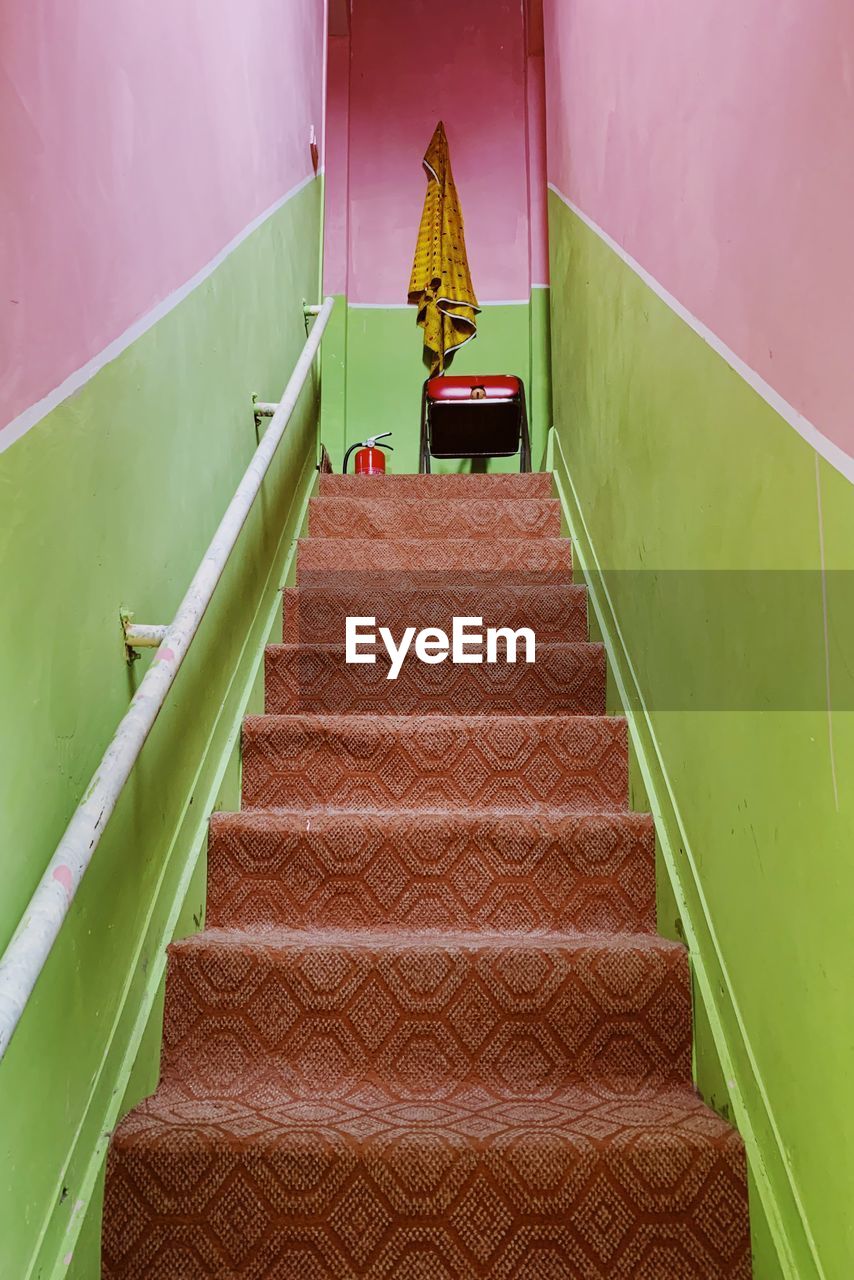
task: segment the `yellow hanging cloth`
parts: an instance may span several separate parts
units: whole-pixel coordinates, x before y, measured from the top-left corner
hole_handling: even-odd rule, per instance
[[[465,245],[463,218],[452,174],[447,140],[443,124],[440,120],[422,162],[428,176],[428,186],[420,225],[408,295],[409,303],[418,306],[417,324],[424,329],[424,344],[431,356],[431,375],[443,372],[454,350],[476,336],[478,306],[471,279]]]

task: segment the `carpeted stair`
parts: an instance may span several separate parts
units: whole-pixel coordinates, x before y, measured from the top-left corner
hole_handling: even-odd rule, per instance
[[[744,1152],[738,1135],[702,1103],[691,1085],[691,988],[686,951],[655,935],[654,834],[650,818],[629,811],[626,723],[606,715],[602,647],[587,642],[585,592],[571,583],[571,561],[547,475],[323,478],[299,552],[297,588],[286,590],[283,641],[266,652],[266,711],[243,726],[243,811],[211,819],[207,929],[170,947],[160,1086],[116,1129],[108,1161],[103,1242],[103,1280],[629,1280],[744,1280],[751,1275]],[[392,682],[386,667],[344,663],[344,618],[372,615],[398,637],[404,626],[450,628],[452,616],[482,616],[485,626],[531,627],[537,635],[536,663],[425,666],[411,656]]]

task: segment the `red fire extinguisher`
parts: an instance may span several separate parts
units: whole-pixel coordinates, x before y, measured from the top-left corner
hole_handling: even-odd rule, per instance
[[[354,474],[359,475],[369,475],[386,474],[386,461],[383,450],[387,449],[393,451],[393,446],[387,445],[378,446],[377,442],[392,435],[390,431],[372,437],[368,437],[365,441],[356,443],[349,447],[344,457],[342,471],[346,474],[349,457],[354,450],[358,450],[355,457]]]

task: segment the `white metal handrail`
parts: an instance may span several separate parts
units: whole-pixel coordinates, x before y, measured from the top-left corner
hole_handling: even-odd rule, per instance
[[[306,381],[333,309],[333,298],[326,298],[317,311],[317,318],[270,423],[222,519],[202,561],[158,649],[28,905],[21,920],[0,961],[0,1059],[7,1048],[120,795],[181,666],[256,497]]]

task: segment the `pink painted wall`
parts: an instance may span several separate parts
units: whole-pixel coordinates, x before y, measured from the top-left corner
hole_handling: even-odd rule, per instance
[[[549,179],[777,391],[835,443],[854,455],[852,392],[854,268],[854,7],[850,0],[660,0],[642,4],[620,0],[545,0]]]
[[[391,5],[382,0],[359,0],[352,12],[349,114],[349,252],[347,292],[351,303],[404,304],[425,189],[421,159],[438,118],[444,119],[463,210],[474,284],[481,301],[528,299],[532,275],[528,185],[528,90],[524,8],[520,0],[413,0]],[[338,289],[340,258],[330,261],[327,287]],[[338,223],[342,217],[334,205],[341,187],[330,193],[329,215]],[[537,271],[541,272],[546,248],[537,244]]]
[[[253,219],[313,172],[309,147],[310,125],[321,135],[325,0],[181,0],[149,0],[144,4],[122,4],[112,0],[29,0],[3,6],[0,76],[0,428],[55,387],[205,265]]]

